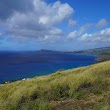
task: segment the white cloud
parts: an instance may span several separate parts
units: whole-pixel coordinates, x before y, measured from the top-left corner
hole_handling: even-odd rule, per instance
[[[91,24],[85,24],[84,26],[80,27],[78,34],[79,32],[79,36],[80,35],[90,28],[91,26]]]
[[[26,11],[20,12],[22,11],[15,11],[15,13],[8,18],[7,19],[6,21],[9,26],[8,34],[13,35],[12,37],[17,37],[21,39],[22,38],[29,39],[33,38],[39,41],[40,39],[40,41],[54,40],[59,38],[63,36],[63,31],[57,28],[56,27],[57,24],[62,22],[66,19],[69,19],[70,16],[74,11],[75,10],[66,3],[63,3],[63,4],[59,1],[54,2],[56,3],[51,4],[47,4],[45,1],[41,0],[32,0],[33,4],[33,6],[32,10],[29,10],[28,13]]]
[[[90,34],[86,33],[83,35],[81,35],[83,36],[79,39],[83,41],[98,42],[110,42],[110,28],[106,28],[106,29],[100,31],[96,33]]]
[[[78,22],[72,19],[69,19],[68,24],[68,26],[72,27],[76,25],[77,23]]]
[[[101,19],[101,21],[100,19],[96,25],[97,28],[101,28],[107,25],[109,23],[105,20],[107,19]]]
[[[77,31],[72,31],[74,32],[70,32],[67,37],[69,39],[73,39],[78,35]]]
[[[82,40],[86,40],[88,36],[89,37],[92,37],[92,34],[84,33],[86,34],[82,35],[83,36],[79,39]]]
[[[39,11],[41,15],[39,16],[39,23],[46,25],[45,24],[51,24],[52,25],[60,22],[67,18],[75,11],[66,2],[65,4],[61,4],[61,2],[60,1],[55,2],[53,5],[49,5],[40,1],[40,0],[35,0],[34,4],[35,4],[35,7],[36,9],[35,10],[38,11],[37,9],[38,9],[38,7],[39,7]],[[39,6],[41,6],[40,8]],[[40,2],[38,3],[38,2]],[[39,4],[39,6],[38,5]]]
[[[73,39],[80,36],[81,35],[87,30],[89,29],[91,25],[89,24],[85,24],[85,25],[79,28],[79,29],[69,33],[67,37],[67,39]]]

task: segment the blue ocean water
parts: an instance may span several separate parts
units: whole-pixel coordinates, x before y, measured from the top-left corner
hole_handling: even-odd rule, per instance
[[[31,77],[43,75],[50,74],[57,71],[61,69],[69,69],[84,66],[90,65],[90,64],[94,63],[96,58],[94,56],[86,55],[77,54],[69,53],[60,52],[46,51],[37,51],[35,52],[0,52],[0,83],[2,83],[6,81],[17,80],[25,78],[29,78]]]

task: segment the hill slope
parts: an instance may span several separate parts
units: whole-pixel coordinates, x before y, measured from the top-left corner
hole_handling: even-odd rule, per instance
[[[105,61],[107,62],[100,63],[85,67],[81,68],[72,69],[72,70],[63,71],[59,71],[51,75],[39,77],[34,78],[23,81],[19,81],[8,84],[5,84],[0,86],[0,110],[110,110],[110,61]]]
[[[110,60],[110,47],[104,47],[106,48],[101,48],[91,49],[84,51],[82,52],[86,54],[95,55],[97,58],[98,63],[99,62],[106,61]]]
[[[110,60],[110,47],[104,47],[100,48],[97,48],[85,50],[79,51],[68,51],[65,53],[75,53],[82,54],[93,55],[97,57],[97,62],[101,62]]]

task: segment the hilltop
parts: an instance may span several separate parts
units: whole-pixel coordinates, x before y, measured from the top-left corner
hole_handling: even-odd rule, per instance
[[[59,71],[53,74],[45,76],[37,77],[23,81],[17,81],[12,83],[0,85],[0,110],[109,110],[110,108],[110,61],[106,61],[106,62],[95,64],[90,66],[73,69],[64,71]]]

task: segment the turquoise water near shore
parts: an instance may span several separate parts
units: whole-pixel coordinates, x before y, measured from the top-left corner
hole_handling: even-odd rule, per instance
[[[94,56],[86,55],[76,54],[72,53],[56,52],[51,52],[38,51],[34,52],[0,52],[0,83],[7,81],[23,79],[24,78],[29,78],[31,77],[45,75],[50,74],[59,70],[64,69],[64,70],[78,67],[85,66],[89,65],[94,63],[96,58]]]

